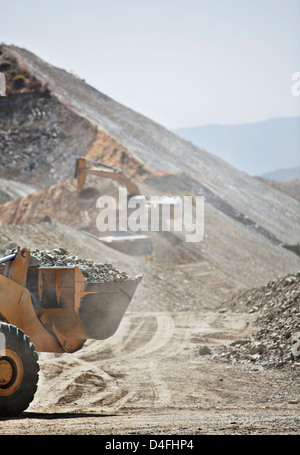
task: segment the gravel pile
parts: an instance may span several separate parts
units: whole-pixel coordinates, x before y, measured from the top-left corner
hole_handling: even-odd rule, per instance
[[[50,251],[43,251],[36,249],[30,251],[31,255],[30,259],[29,266],[42,267],[59,267],[78,266],[88,282],[106,283],[107,282],[118,282],[126,280],[130,278],[126,272],[119,270],[110,263],[94,263],[92,260],[79,258],[73,255],[67,250],[63,248],[57,248]],[[5,254],[11,254],[11,250],[5,252]]]
[[[224,307],[234,311],[240,312],[257,313],[257,320],[260,330],[247,339],[237,340],[226,346],[222,346],[220,352],[214,353],[212,357],[226,361],[258,362],[268,368],[275,367],[279,368],[285,366],[290,365],[294,368],[300,368],[300,272],[269,282],[266,286],[249,290],[237,295],[229,301],[224,302]]]

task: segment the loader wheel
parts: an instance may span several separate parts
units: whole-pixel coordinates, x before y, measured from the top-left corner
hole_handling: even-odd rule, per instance
[[[29,405],[32,400],[37,389],[39,367],[38,362],[38,357],[33,344],[25,333],[13,325],[5,323],[0,323],[0,417],[10,417],[20,415]]]

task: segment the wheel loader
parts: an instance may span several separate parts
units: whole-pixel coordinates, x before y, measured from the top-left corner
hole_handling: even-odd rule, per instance
[[[0,264],[5,264],[0,270],[0,417],[18,416],[30,405],[37,389],[39,368],[38,359],[38,352],[73,353],[81,349],[87,339],[104,340],[114,335],[143,275],[120,282],[94,283],[88,282],[78,266],[70,267],[40,267],[29,265],[30,253],[28,249],[18,247],[8,255],[0,259]]]

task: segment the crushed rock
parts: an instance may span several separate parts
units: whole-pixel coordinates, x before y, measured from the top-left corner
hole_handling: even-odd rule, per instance
[[[271,281],[265,286],[258,288],[251,289],[236,295],[231,299],[223,303],[223,307],[237,312],[257,313],[256,323],[259,325],[260,329],[247,339],[237,340],[228,345],[221,347],[218,351],[213,353],[212,357],[218,360],[222,360],[226,362],[253,362],[269,368],[275,367],[278,368],[289,366],[299,369],[300,365],[300,271],[294,274],[290,274],[280,279]]]
[[[49,250],[43,251],[36,249],[30,251],[31,254],[29,263],[29,267],[71,267],[78,266],[88,282],[106,283],[107,282],[118,282],[127,280],[130,278],[127,272],[119,270],[112,264],[108,263],[96,263],[89,259],[82,259],[72,254],[67,250],[63,248],[56,248],[51,251]],[[11,250],[7,250],[4,255],[11,254]]]

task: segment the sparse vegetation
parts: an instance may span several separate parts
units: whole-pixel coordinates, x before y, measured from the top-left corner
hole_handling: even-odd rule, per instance
[[[14,77],[13,82],[15,87],[20,88],[25,86],[26,82],[26,78],[22,75],[18,75]]]
[[[34,92],[47,93],[47,89],[41,84],[39,80],[34,77],[23,64],[20,64],[17,60],[6,48],[0,47],[0,71],[4,73],[6,80],[6,95],[8,96],[20,93]]]
[[[0,62],[0,69],[2,72],[8,70],[11,66],[11,62],[7,60],[4,60]]]

